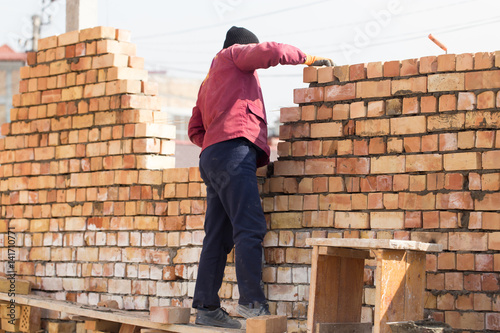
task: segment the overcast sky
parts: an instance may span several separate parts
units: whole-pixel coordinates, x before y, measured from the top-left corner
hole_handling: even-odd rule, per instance
[[[500,14],[500,1],[496,0],[324,0],[159,0],[99,0],[98,25],[127,29],[132,32],[132,42],[137,44],[138,55],[145,58],[146,66],[151,70],[166,70],[170,76],[204,78],[214,54],[221,49],[227,29],[234,25],[246,27],[255,33],[261,41],[276,41],[295,45],[307,53],[331,58],[339,65],[376,61],[401,60],[445,53],[426,37],[431,33],[448,47],[448,53],[480,52],[500,50]],[[306,86],[302,81],[302,66],[282,66],[259,72],[267,108],[268,116],[272,119],[278,117],[280,106],[293,106],[293,89]],[[6,43],[20,51],[22,47],[17,44],[17,39],[29,39],[31,35],[31,15],[41,13],[43,0],[0,0],[0,45]],[[51,16],[51,22],[43,26],[42,37],[65,33],[65,0],[56,0],[44,11]]]

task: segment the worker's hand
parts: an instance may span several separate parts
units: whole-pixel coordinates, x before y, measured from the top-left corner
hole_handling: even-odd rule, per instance
[[[334,62],[330,59],[322,57],[307,55],[306,59],[305,64],[309,66],[326,66],[328,67],[335,66]]]

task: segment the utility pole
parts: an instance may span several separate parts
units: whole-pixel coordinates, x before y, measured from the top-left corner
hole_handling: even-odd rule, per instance
[[[98,5],[98,0],[66,0],[66,32],[74,31],[97,26],[98,24],[98,18],[97,11]]]
[[[32,17],[33,27],[32,46],[32,51],[38,51],[38,40],[40,39],[41,27],[41,17],[38,15],[33,15]]]

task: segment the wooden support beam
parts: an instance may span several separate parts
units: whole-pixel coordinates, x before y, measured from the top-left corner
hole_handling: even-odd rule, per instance
[[[219,329],[210,327],[188,324],[183,325],[177,324],[167,324],[157,323],[150,321],[149,316],[144,314],[135,313],[131,311],[119,310],[107,308],[101,308],[64,301],[55,300],[36,295],[17,295],[13,298],[17,304],[23,304],[51,310],[52,311],[63,312],[69,314],[73,314],[85,317],[111,321],[148,328],[169,332],[176,333],[207,333],[224,332],[231,333],[244,332],[244,330],[234,329]],[[9,301],[10,297],[4,293],[0,293],[0,300]]]
[[[310,295],[308,311],[308,332],[315,332],[316,327],[316,323],[347,322],[359,322],[361,317],[364,271],[364,257],[366,253],[355,251],[348,251],[351,257],[343,257],[332,255],[323,255],[319,252],[324,252],[335,253],[335,251],[320,250],[321,247],[316,246],[313,248],[310,289]],[[343,253],[342,248],[337,254]]]
[[[389,322],[407,320],[419,320],[423,319],[423,312],[425,300],[425,252],[392,250],[381,250],[375,252],[377,257],[376,284],[376,298],[374,322],[374,333],[390,333],[392,329],[386,324]]]
[[[286,316],[269,315],[265,316],[261,316],[250,318],[246,320],[246,333],[280,333],[287,332],[287,320]]]

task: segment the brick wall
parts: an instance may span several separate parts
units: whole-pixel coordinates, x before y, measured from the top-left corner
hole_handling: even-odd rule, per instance
[[[294,90],[295,107],[281,109],[279,160],[273,166],[259,170],[263,203],[270,228],[265,240],[264,281],[272,312],[289,316],[289,332],[305,331],[311,255],[311,249],[304,245],[307,237],[352,237],[410,239],[444,244],[443,253],[427,255],[426,313],[463,331],[500,330],[499,272],[500,268],[500,115],[496,109],[500,104],[500,54],[479,53],[324,68],[304,68],[304,79],[311,87]],[[154,305],[190,305],[202,241],[206,191],[197,168],[172,169],[174,128],[166,124],[158,109],[155,86],[151,85],[126,31],[100,27],[42,39],[39,53],[29,55],[29,65],[21,70],[20,94],[13,97],[12,123],[1,126],[5,138],[0,139],[1,219],[3,273],[9,273],[7,227],[13,227],[16,235],[15,264],[18,275],[33,282],[37,293],[89,304],[115,298],[124,309],[145,310]],[[374,262],[368,262],[365,271],[363,321],[372,321],[374,301]],[[233,265],[228,265],[221,293],[225,307],[232,313],[238,297]],[[60,318],[59,313],[45,312],[46,318]]]

